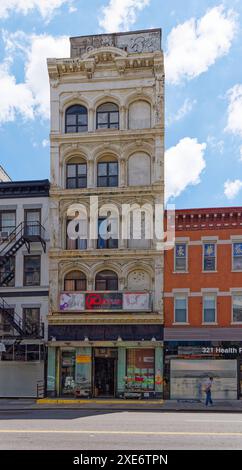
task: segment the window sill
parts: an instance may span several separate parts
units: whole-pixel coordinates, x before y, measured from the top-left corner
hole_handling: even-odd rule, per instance
[[[231,325],[242,325],[242,321],[238,322],[231,322]]]
[[[202,322],[202,325],[206,326],[210,325],[215,326],[219,324],[216,322]]]
[[[180,326],[183,325],[190,325],[190,323],[186,322],[174,322],[171,324],[175,326],[176,325]]]
[[[173,271],[173,274],[189,274],[189,271]]]
[[[219,272],[216,270],[212,270],[210,271],[206,270],[202,270],[202,273],[208,274],[212,273],[211,274]]]
[[[232,269],[231,272],[238,273],[242,273],[242,270],[238,270]]]

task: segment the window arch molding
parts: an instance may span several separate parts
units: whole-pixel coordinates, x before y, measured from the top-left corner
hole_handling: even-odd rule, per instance
[[[111,268],[108,266],[103,269],[97,271],[95,275],[95,290],[98,291],[107,291],[111,290],[118,291],[119,287],[119,277],[116,271]]]
[[[64,185],[65,189],[79,189],[87,187],[88,169],[88,161],[85,155],[81,153],[72,153],[64,159],[63,177]]]
[[[86,291],[87,289],[87,276],[85,272],[81,269],[75,268],[77,269],[70,269],[64,274],[63,279],[63,283],[64,291]]]
[[[96,156],[95,161],[95,167],[94,176],[97,187],[118,187],[120,179],[120,167],[119,156],[115,153],[108,151],[100,153]]]
[[[88,132],[88,108],[82,104],[76,103],[69,106],[65,109],[64,118],[64,130],[65,134],[73,133],[75,134],[77,133]]]

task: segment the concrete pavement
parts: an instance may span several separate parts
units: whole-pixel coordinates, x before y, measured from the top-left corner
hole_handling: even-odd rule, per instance
[[[186,400],[183,401],[171,400],[162,401],[164,400],[111,400],[72,400],[42,399],[38,400],[30,399],[0,399],[0,411],[15,410],[31,410],[64,409],[95,410],[122,410],[147,411],[170,412],[186,412],[190,411],[197,412],[242,412],[242,400],[216,401],[213,406],[206,407],[203,402],[199,402]]]

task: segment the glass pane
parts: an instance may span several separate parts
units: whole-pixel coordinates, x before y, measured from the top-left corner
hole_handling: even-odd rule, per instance
[[[204,270],[207,271],[215,271],[215,258],[205,257],[204,260]]]
[[[176,271],[185,271],[186,269],[186,259],[184,258],[185,259],[181,258],[176,258]]]
[[[77,187],[77,183],[76,178],[68,178],[67,181],[67,189],[75,189]]]
[[[40,222],[40,211],[26,211],[26,222]]]
[[[115,291],[118,290],[118,280],[116,279],[108,279],[107,282],[107,290]]]
[[[61,375],[61,393],[64,395],[74,395],[76,383],[75,382],[75,373],[76,355],[74,351],[70,352],[64,351],[62,353]]]
[[[110,129],[118,129],[119,128],[119,124],[118,123],[114,124],[111,123],[110,125]]]
[[[125,389],[127,391],[134,391],[138,392],[147,390],[148,391],[154,389],[155,357],[154,349],[127,349],[127,365]]]
[[[118,174],[118,166],[117,162],[113,162],[115,163],[109,163],[109,175],[113,176]]]
[[[87,171],[87,167],[86,164],[79,164],[78,167],[78,174],[79,176],[86,175]]]
[[[178,309],[176,309],[175,314],[175,321],[178,322],[186,322],[186,310]]]
[[[68,164],[67,167],[67,176],[70,177],[75,177],[76,175],[76,165],[72,164],[74,165]]]
[[[110,114],[110,123],[118,123],[119,119],[119,113],[117,112],[113,112],[111,113]]]
[[[118,106],[116,104],[112,103],[106,103],[101,105],[100,105],[97,110],[99,112],[105,112],[118,111]]]
[[[215,322],[215,309],[213,308],[205,308],[204,311],[204,322]]]
[[[233,258],[233,269],[236,270],[240,270],[238,271],[242,270],[242,256],[237,256]]]
[[[184,298],[177,298],[176,301],[176,309],[186,309],[186,299]]]
[[[69,280],[65,279],[64,284],[64,290],[67,291],[75,291],[75,280]]]
[[[204,298],[204,308],[207,309],[215,309],[215,298],[211,296],[209,296]]]
[[[96,283],[95,290],[100,291],[106,290],[106,281],[104,280],[96,280]]]
[[[116,176],[112,176],[114,177],[109,177],[109,182],[108,186],[111,187],[117,187],[118,185],[118,177]]]
[[[99,163],[98,166],[98,176],[106,176],[107,174],[107,163]]]
[[[107,125],[108,121],[108,113],[98,113],[98,124],[104,124],[106,123]]]
[[[66,116],[66,122],[67,126],[75,125],[76,123],[76,115],[70,114]]]
[[[83,125],[87,125],[87,114],[79,114],[78,117],[78,124]]]
[[[78,180],[78,188],[86,188],[87,186],[87,178],[85,177],[79,177]]]
[[[106,177],[98,177],[98,186],[101,187],[107,187],[108,185],[108,178]]]
[[[107,129],[108,128],[108,124],[107,123],[105,124],[98,124],[98,128],[101,129],[99,128],[103,128]]]
[[[3,229],[8,229],[15,228],[16,218],[15,212],[2,212],[1,217],[1,228],[3,232],[5,230]]]
[[[76,283],[76,290],[79,291],[86,291],[86,280],[77,280]]]
[[[82,126],[80,127],[79,125],[77,132],[80,132],[78,133],[82,132],[86,132],[87,130],[87,126]]]
[[[66,131],[68,133],[76,133],[76,127],[71,126],[67,126]]]

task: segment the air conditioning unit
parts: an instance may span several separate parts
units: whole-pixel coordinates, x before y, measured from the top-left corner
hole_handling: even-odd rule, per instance
[[[0,231],[0,239],[1,241],[8,240],[9,236],[10,238],[11,231],[9,230],[3,230],[5,231]]]

